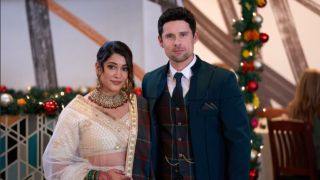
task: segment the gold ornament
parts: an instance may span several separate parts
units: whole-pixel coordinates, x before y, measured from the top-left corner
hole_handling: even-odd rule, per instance
[[[265,6],[266,6],[267,2],[267,0],[256,0],[256,2],[257,6],[261,8]]]
[[[106,108],[116,108],[121,106],[127,102],[128,100],[128,96],[124,91],[120,91],[120,93],[116,95],[112,96],[109,96],[107,95],[103,92],[100,90],[96,89],[88,96],[89,100],[90,100],[98,105],[103,107]]]
[[[23,98],[21,98],[17,100],[18,107],[19,105],[20,107],[26,105],[26,100]]]
[[[244,50],[243,52],[242,50],[242,55],[244,58],[248,58],[250,55],[250,51],[248,50]]]
[[[252,103],[254,107],[254,109],[256,109],[260,106],[260,102],[259,98],[256,93],[253,93],[253,102]]]

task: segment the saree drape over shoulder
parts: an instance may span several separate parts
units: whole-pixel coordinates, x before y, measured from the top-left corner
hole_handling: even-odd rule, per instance
[[[134,94],[129,105],[129,112],[121,118],[116,120],[107,115],[93,106],[83,97],[79,95],[71,101],[61,113],[53,134],[48,144],[43,156],[43,166],[46,179],[83,179],[90,169],[105,171],[112,169],[118,169],[124,171],[127,176],[134,177],[138,177],[137,179],[150,179],[149,157],[150,147],[149,118],[145,104],[142,109],[138,107],[137,97]],[[134,160],[138,167],[133,170]],[[142,132],[137,133],[140,126]],[[140,119],[138,121],[138,111]]]

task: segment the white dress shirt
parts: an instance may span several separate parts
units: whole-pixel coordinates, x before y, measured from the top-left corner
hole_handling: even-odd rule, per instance
[[[184,98],[189,89],[190,84],[190,80],[192,75],[191,67],[195,64],[196,60],[196,56],[194,54],[193,60],[181,71],[177,71],[169,62],[169,72],[167,78],[167,83],[170,95],[172,96],[173,91],[176,85],[176,81],[174,77],[175,73],[180,72],[184,75],[182,76],[181,80],[181,83],[183,91],[183,96]]]

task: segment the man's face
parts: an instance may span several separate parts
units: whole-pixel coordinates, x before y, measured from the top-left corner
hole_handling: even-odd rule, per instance
[[[176,64],[187,64],[192,61],[193,57],[194,45],[198,38],[196,32],[194,36],[193,37],[192,31],[188,23],[182,20],[175,20],[177,21],[172,21],[165,23],[163,27],[163,31],[162,35],[158,37],[159,42],[161,46],[164,50],[171,63]]]

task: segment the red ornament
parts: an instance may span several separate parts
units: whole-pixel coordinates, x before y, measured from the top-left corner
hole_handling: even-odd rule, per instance
[[[269,35],[265,33],[260,33],[259,37],[262,42],[264,43],[268,41],[269,37]]]
[[[0,93],[5,93],[7,91],[7,87],[3,85],[0,85]]]
[[[255,118],[251,119],[251,123],[250,121],[252,128],[256,128],[258,126],[258,122],[257,118]]]
[[[50,115],[54,114],[58,108],[58,105],[56,101],[54,100],[47,100],[49,101],[45,101],[43,104],[43,107],[46,113]]]
[[[69,94],[73,91],[71,87],[70,86],[66,86],[68,87],[65,87],[64,92],[67,94]]]
[[[142,94],[142,89],[139,87],[137,87],[133,89],[133,91],[137,96],[141,96]]]
[[[252,80],[250,81],[246,84],[246,88],[250,93],[251,91],[251,93],[256,91],[258,88],[258,83],[256,81]]]
[[[250,169],[249,178],[251,180],[256,180],[258,178],[258,174],[256,169],[252,169],[251,171]]]
[[[255,70],[254,62],[253,61],[251,62],[243,62],[242,69],[244,73],[248,73],[247,72]]]

